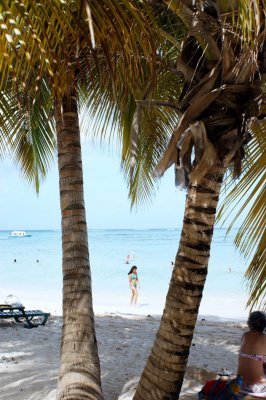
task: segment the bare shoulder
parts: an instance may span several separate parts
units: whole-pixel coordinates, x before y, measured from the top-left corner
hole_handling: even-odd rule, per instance
[[[244,333],[243,333],[242,337],[242,341],[250,342],[259,341],[265,341],[266,337],[263,333],[256,331],[248,331]]]

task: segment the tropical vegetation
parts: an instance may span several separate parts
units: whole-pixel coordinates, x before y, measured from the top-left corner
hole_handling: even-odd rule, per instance
[[[175,165],[176,181],[179,186],[188,188],[182,234],[159,331],[139,383],[134,399],[168,399],[177,398],[181,388],[207,272],[210,250],[218,200],[222,182],[227,172],[231,169],[233,177],[238,178],[241,173],[243,160],[246,161],[246,171],[250,169],[249,175],[260,190],[251,212],[256,218],[250,231],[246,226],[252,221],[249,216],[243,225],[249,237],[244,242],[255,240],[260,243],[248,272],[253,278],[253,283],[262,283],[261,290],[257,288],[253,291],[257,297],[253,297],[254,301],[265,294],[265,270],[259,268],[259,261],[263,260],[265,237],[261,236],[264,228],[265,210],[263,203],[263,182],[265,163],[260,155],[261,148],[250,158],[245,158],[245,150],[252,137],[252,131],[256,135],[256,121],[263,119],[263,109],[261,105],[264,99],[266,65],[265,61],[265,2],[215,2],[165,1],[169,8],[180,17],[188,28],[187,35],[175,63],[175,73],[179,72],[183,78],[183,90],[175,106],[181,115],[168,145],[154,170],[155,176],[161,177],[169,166]],[[253,152],[257,143],[258,134],[253,141]],[[254,178],[255,166],[258,172]],[[143,145],[142,154],[146,153]],[[243,236],[243,228],[239,235]]]
[[[139,384],[135,398],[165,399],[177,398],[181,388],[206,275],[217,205],[224,175],[232,168],[234,178],[240,175],[242,162],[255,119],[261,121],[263,93],[263,78],[265,74],[265,40],[264,1],[242,2],[234,2],[153,1],[147,2],[129,0],[96,2],[47,0],[44,5],[33,0],[1,2],[1,29],[0,44],[3,57],[0,62],[2,99],[1,104],[1,130],[25,172],[39,186],[39,176],[46,173],[55,140],[53,133],[55,127],[60,181],[60,196],[62,219],[64,297],[63,302],[64,324],[62,338],[58,399],[102,399],[100,371],[93,316],[89,256],[84,202],[79,122],[78,115],[82,107],[87,105],[90,115],[96,115],[94,130],[105,136],[108,131],[106,121],[112,121],[111,133],[117,132],[123,143],[123,160],[129,179],[132,202],[148,197],[154,186],[153,174],[159,177],[171,166],[175,166],[176,184],[188,190],[182,235],[161,323],[154,345]],[[245,172],[254,171],[260,176],[263,163],[260,159],[261,141],[253,139],[260,149],[251,153],[252,167],[248,163]],[[261,259],[257,257],[252,281],[264,279],[258,266]],[[263,208],[256,204],[253,213],[261,219]],[[261,229],[253,229],[253,238],[260,238]]]
[[[131,39],[145,24],[145,15],[134,9],[134,2],[120,2],[115,4],[111,1],[89,4],[85,2],[48,1],[44,4],[34,1],[14,2],[1,2],[1,43],[2,55],[0,68],[3,99],[2,112],[2,129],[9,146],[20,163],[24,172],[38,185],[39,175],[45,174],[48,160],[55,142],[50,132],[55,126],[60,184],[60,199],[62,223],[63,275],[63,324],[60,366],[57,395],[57,399],[102,399],[99,361],[93,316],[89,254],[83,188],[82,166],[78,109],[82,107],[82,102],[93,97],[95,108],[99,102],[99,90],[109,84],[109,78],[118,76],[122,83],[125,76],[120,73],[121,65],[127,64],[127,68],[136,78],[136,82],[141,81],[143,45]],[[143,38],[149,34],[149,40],[144,40],[145,51],[151,55],[154,51],[152,47],[153,41],[150,32],[142,28]],[[110,96],[115,97],[115,89],[111,85]],[[94,16],[94,24],[92,29],[91,12]],[[95,37],[100,45],[95,49]],[[132,52],[136,57],[136,61],[132,59]],[[141,56],[137,55],[141,49]],[[46,156],[46,147],[49,151]]]
[[[249,210],[241,225],[235,238],[235,244],[248,262],[249,260],[249,266],[245,274],[246,280],[246,285],[250,294],[247,306],[254,307],[265,308],[266,286],[266,271],[265,267],[266,263],[265,245],[266,241],[266,232],[264,228],[266,215],[265,204],[265,153],[265,140],[266,120],[260,119],[252,125],[252,132],[253,138],[249,145],[247,161],[244,166],[241,178],[236,182],[231,180],[224,188],[225,199],[222,203],[218,215],[219,220],[229,225],[228,232],[232,229],[247,206]],[[230,218],[231,213],[234,209],[238,210],[234,217]],[[242,204],[241,208],[238,204]]]

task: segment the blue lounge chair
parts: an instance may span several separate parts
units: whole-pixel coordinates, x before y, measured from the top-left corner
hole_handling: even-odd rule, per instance
[[[31,310],[27,311],[26,312],[25,307],[18,307],[5,304],[0,305],[0,319],[8,319],[13,318],[18,322],[24,321],[25,325],[23,325],[27,328],[39,327],[37,326],[39,325],[45,325],[50,315],[50,313],[46,313],[40,310]],[[42,321],[40,322],[34,323],[30,321],[32,321],[34,317],[43,317]]]

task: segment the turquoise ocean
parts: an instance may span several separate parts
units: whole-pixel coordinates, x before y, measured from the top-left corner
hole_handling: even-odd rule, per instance
[[[94,310],[96,314],[111,313],[123,313],[151,315],[157,315],[162,313],[167,292],[172,272],[171,263],[175,258],[179,242],[181,229],[124,230],[101,229],[99,230],[89,230],[89,246]],[[55,231],[26,231],[33,236],[22,238],[9,238],[9,231],[0,231],[0,303],[4,302],[7,296],[11,294],[16,295],[27,308],[40,308],[58,316],[62,314],[62,271],[61,231]],[[232,231],[228,237],[225,229],[215,228],[208,274],[200,310],[200,316],[212,316],[229,319],[246,319],[248,314],[246,306],[248,295],[244,278],[244,274],[246,267],[244,261],[234,247],[233,240],[236,231]],[[137,265],[140,282],[139,301],[137,307],[129,305],[130,294],[127,274],[132,264]],[[125,259],[129,253],[134,258],[131,264],[126,264]]]

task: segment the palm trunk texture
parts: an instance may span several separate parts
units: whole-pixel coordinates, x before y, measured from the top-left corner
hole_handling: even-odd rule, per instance
[[[58,150],[58,162],[60,185],[60,200],[62,219],[63,280],[63,326],[61,344],[60,369],[57,390],[57,400],[74,400],[103,399],[100,377],[100,367],[97,343],[95,333],[95,327],[92,303],[91,282],[87,231],[84,200],[81,148],[76,96],[74,89],[69,97],[65,97],[56,103],[56,115]]]
[[[135,395],[133,400],[169,400],[178,399],[183,381],[199,308],[206,278],[217,205],[225,168],[218,161],[197,185],[189,185],[186,201],[182,233],[178,251],[161,322],[153,347],[142,375]]]

